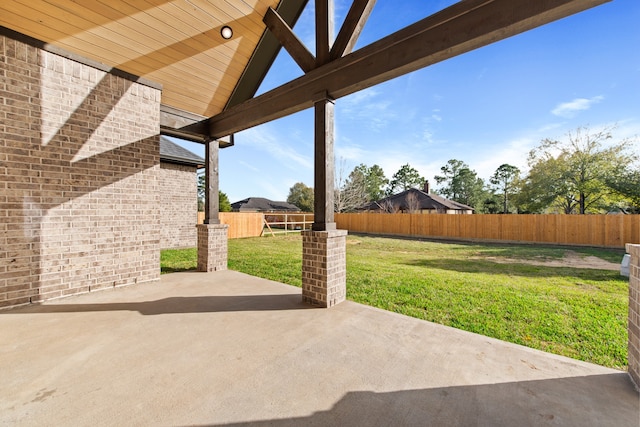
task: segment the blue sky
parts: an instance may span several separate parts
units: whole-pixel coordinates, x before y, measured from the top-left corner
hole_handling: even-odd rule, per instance
[[[410,164],[434,185],[434,177],[449,159],[463,160],[485,180],[503,163],[514,164],[526,172],[527,153],[544,138],[560,139],[582,125],[595,129],[617,123],[614,139],[635,138],[640,132],[640,0],[614,0],[612,2],[431,66],[336,101],[336,174],[346,176],[357,164],[380,165],[389,179],[403,164]],[[248,197],[264,197],[274,200],[285,200],[291,187],[298,181],[313,187],[313,111],[308,110],[235,134],[235,146],[220,151],[220,188],[233,202]],[[378,0],[355,49],[371,43],[450,5],[454,1],[396,0]],[[260,89],[261,94],[303,74],[283,49]],[[293,31],[314,52],[314,1],[310,2]],[[347,0],[335,0],[336,32],[351,3]],[[201,145],[184,143],[185,147],[201,155],[205,152]]]

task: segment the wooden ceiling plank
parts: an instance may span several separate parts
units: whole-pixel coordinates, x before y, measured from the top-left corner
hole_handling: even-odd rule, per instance
[[[280,16],[270,7],[264,17],[265,23],[267,27],[281,43],[281,44],[305,73],[312,70],[316,67],[315,58],[304,45],[295,35],[292,30]]]
[[[234,32],[234,36],[240,35],[245,36],[249,36],[253,35],[256,39],[261,36],[265,28],[262,19],[262,14],[258,14],[252,8],[247,8],[242,12],[228,2],[213,2],[202,0],[192,0],[184,5],[179,3],[172,4],[175,7],[182,8],[187,5],[191,6],[190,10],[196,9],[200,11],[200,14],[206,14],[210,19],[218,22],[222,25],[229,25],[233,27]],[[202,22],[209,22],[206,18],[198,16],[198,19],[202,19]],[[241,22],[236,22],[241,17],[246,18]],[[243,2],[234,2],[234,5],[239,3]]]
[[[159,46],[180,46],[183,51],[177,48],[163,48],[164,52],[175,60],[182,60],[185,55],[192,55],[208,51],[213,47],[204,43],[182,31],[175,30],[171,31],[174,27],[165,23],[172,22],[172,16],[161,9],[148,8],[144,12],[132,7],[124,7],[124,11],[116,11],[107,6],[101,9],[101,13],[114,19],[112,25],[117,28],[109,28],[109,31],[125,35],[123,42],[134,41],[149,49],[155,50]],[[226,44],[222,43],[218,47],[221,54],[230,60],[237,53]],[[121,14],[126,11],[125,16],[137,21],[137,25],[125,25],[116,21]],[[215,62],[215,66],[223,72],[227,71],[219,67],[220,60],[212,58],[211,66]],[[240,51],[243,56],[250,57],[252,51],[251,48]],[[91,12],[83,8],[77,12],[90,17]],[[102,32],[102,27],[98,27],[91,32],[99,34]],[[237,65],[237,71],[241,72],[243,67]],[[145,51],[141,48],[137,49],[139,53]],[[100,4],[96,1],[92,6]],[[181,27],[187,27],[186,23]]]
[[[368,18],[377,0],[354,0],[350,9],[335,40],[330,52],[330,59],[334,60],[347,54],[351,53]]]
[[[311,107],[316,99],[327,93],[336,99],[427,66],[595,6],[611,0],[550,0],[532,2],[528,0],[464,0],[410,26],[361,49],[318,68],[295,80],[229,109],[209,119],[210,137],[219,138]]]

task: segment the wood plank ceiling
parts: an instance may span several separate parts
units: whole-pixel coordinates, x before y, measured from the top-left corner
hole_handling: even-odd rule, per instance
[[[1,0],[0,5],[0,25],[58,47],[163,85],[162,104],[204,117],[216,115],[224,109],[265,31],[263,17],[269,8],[277,8],[281,0],[93,0],[89,1],[59,0]],[[233,36],[229,41],[221,38],[220,29],[226,25],[233,29]],[[298,2],[300,11],[306,2]]]

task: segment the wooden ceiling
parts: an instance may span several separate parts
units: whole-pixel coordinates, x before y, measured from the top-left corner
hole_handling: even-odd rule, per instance
[[[224,109],[249,63],[265,31],[263,17],[270,7],[277,9],[285,0],[33,0],[1,0],[0,5],[0,25],[76,54],[161,84],[163,88],[162,103],[167,106],[205,117],[213,116]],[[228,41],[221,37],[220,30],[225,25],[233,28],[233,37]],[[307,1],[294,1],[296,20]],[[262,68],[270,66],[269,57]]]

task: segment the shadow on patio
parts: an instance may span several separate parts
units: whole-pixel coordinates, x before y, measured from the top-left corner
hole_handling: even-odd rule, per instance
[[[311,309],[301,303],[300,289],[230,271],[211,273],[178,273],[162,276],[162,281],[77,296],[40,305],[0,311],[0,365],[3,369],[0,384],[0,424],[37,425],[46,424],[69,425],[399,425],[491,426],[502,425],[638,426],[640,422],[640,398],[625,373],[349,302],[327,309]]]

